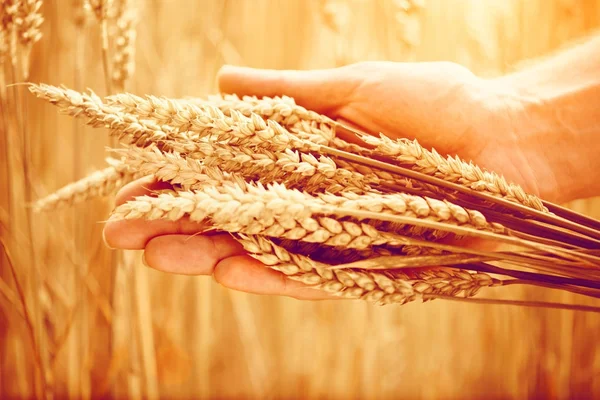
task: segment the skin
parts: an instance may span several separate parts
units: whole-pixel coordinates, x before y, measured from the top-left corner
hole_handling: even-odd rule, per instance
[[[600,169],[599,123],[596,110],[600,110],[600,38],[594,38],[586,43],[521,72],[491,80],[477,77],[464,67],[448,62],[420,63],[365,62],[334,69],[303,71],[263,70],[226,66],[219,72],[218,81],[221,92],[261,96],[289,95],[305,107],[356,126],[367,132],[382,132],[391,137],[417,138],[426,148],[433,147],[443,154],[456,154],[483,167],[503,174],[508,180],[521,185],[527,191],[555,203],[600,194],[597,179],[586,179]],[[104,230],[105,243],[112,248],[144,250],[145,263],[155,269],[175,274],[212,275],[217,282],[232,289],[259,294],[281,295],[312,300],[329,298],[326,294],[287,279],[283,274],[269,269],[247,255],[238,243],[224,233],[198,234],[204,227],[185,219],[177,222],[133,220],[108,222]],[[117,195],[117,205],[165,186],[149,178],[143,178],[122,188]],[[572,70],[573,64],[579,66],[575,74]]]

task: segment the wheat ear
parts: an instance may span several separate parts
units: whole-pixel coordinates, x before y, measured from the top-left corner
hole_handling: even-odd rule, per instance
[[[12,21],[18,41],[21,47],[21,62],[23,77],[27,79],[29,72],[29,56],[33,45],[40,40],[42,34],[39,28],[43,22],[43,17],[40,11],[42,4],[42,0],[20,0],[14,2],[14,13],[12,16]]]
[[[254,196],[247,196],[248,200],[243,203],[235,199],[241,196],[229,196],[212,188],[205,188],[205,190],[196,192],[178,192],[176,196],[169,194],[161,194],[157,197],[143,196],[117,207],[110,217],[115,220],[144,218],[149,220],[162,219],[177,220],[187,216],[193,221],[209,223],[212,228],[224,231],[263,235],[288,239],[322,243],[332,246],[347,246],[351,248],[363,249],[375,244],[403,245],[403,241],[384,235],[371,226],[347,221],[343,223],[327,217],[313,217],[311,211],[303,207],[295,207],[290,200],[284,204],[264,199],[256,201]],[[230,217],[236,215],[235,220]]]
[[[183,133],[178,133],[162,127],[151,121],[141,120],[134,116],[123,113],[118,110],[103,103],[101,98],[91,91],[87,93],[82,93],[66,88],[43,84],[29,84],[29,90],[36,96],[58,107],[61,112],[72,116],[86,119],[87,124],[95,128],[108,127],[113,135],[118,135],[120,141],[126,144],[132,144],[143,146],[171,138],[176,138],[184,141],[190,139]]]
[[[161,125],[165,125],[179,132],[195,133],[195,137],[202,138],[206,137],[220,141],[226,141],[231,144],[248,145],[277,146],[278,149],[283,150],[291,140],[291,134],[275,121],[265,120],[257,114],[251,114],[249,118],[234,110],[230,110],[229,115],[225,115],[219,108],[209,104],[198,106],[191,104],[181,104],[172,99],[149,96],[145,98],[129,94],[119,94],[107,97],[107,102],[113,107],[129,114],[137,116],[142,119],[150,119]]]
[[[520,186],[507,182],[505,178],[493,172],[485,171],[473,164],[464,162],[458,157],[443,157],[434,150],[429,151],[421,146],[417,140],[398,139],[393,140],[383,135],[376,137],[362,134],[361,139],[366,143],[375,147],[376,152],[392,157],[401,164],[409,164],[412,169],[456,183],[461,184],[478,191],[485,191],[494,195],[503,197],[511,201],[516,202],[543,212],[548,212],[546,208],[538,197],[526,193]]]
[[[260,150],[243,147],[237,147],[219,143],[163,141],[163,149],[178,150],[173,153],[161,151],[155,145],[142,149],[134,147],[116,151],[126,157],[126,161],[132,168],[144,170],[147,174],[155,174],[159,179],[182,185],[185,189],[196,188],[196,182],[204,182],[203,167],[218,167],[225,172],[243,175],[248,179],[265,183],[280,182],[291,188],[301,188],[309,193],[351,191],[362,193],[369,190],[368,182],[377,182],[377,179],[369,179],[358,173],[338,168],[334,162],[326,156],[318,157],[289,150],[279,153],[273,153],[264,148]]]
[[[142,97],[127,93],[121,93],[106,97],[106,103],[112,106],[119,107],[122,112],[153,120],[160,124],[167,125],[180,131],[190,130],[196,130],[194,126],[189,124],[198,116],[208,113],[213,117],[226,121],[235,120],[240,120],[240,117],[245,117],[251,120],[259,117],[276,123],[296,134],[301,138],[320,144],[328,145],[335,132],[330,127],[332,123],[298,119],[297,115],[290,119],[281,118],[280,114],[267,111],[259,107],[253,107],[249,103],[248,107],[241,106],[244,102],[239,100],[239,108],[228,108],[219,103],[215,103],[208,101],[188,101],[148,95]],[[322,116],[322,120],[331,121],[326,117]],[[311,115],[316,113],[306,111]],[[254,114],[251,110],[258,111]],[[272,99],[268,100],[273,103]]]
[[[241,243],[251,256],[269,267],[285,274],[290,278],[326,291],[340,297],[351,298],[358,298],[383,304],[396,303],[404,303],[415,300],[422,294],[440,294],[461,297],[469,297],[475,295],[481,288],[501,285],[503,282],[484,273],[472,272],[449,268],[416,269],[400,272],[387,273],[346,269],[331,269],[329,265],[315,261],[306,256],[295,254],[276,244],[270,239],[254,235],[242,235],[238,234],[233,236]]]
[[[112,159],[108,159],[109,167],[95,172],[77,181],[66,186],[43,198],[36,201],[33,205],[34,210],[39,211],[46,211],[68,206],[88,200],[92,198],[105,196],[113,193],[127,183],[141,176],[139,172],[130,170],[127,165],[118,160]]]
[[[215,228],[226,231],[258,234],[289,239],[323,243],[327,245],[361,249],[380,244],[400,245],[413,244],[408,237],[385,233],[368,224],[349,221],[340,221],[327,217],[350,212],[341,210],[353,210],[357,213],[364,212],[370,215],[380,214],[385,221],[385,215],[401,215],[409,220],[430,218],[455,226],[468,226],[473,229],[492,229],[497,227],[487,223],[482,215],[465,213],[458,214],[442,202],[431,203],[413,196],[399,194],[380,197],[374,195],[352,196],[348,193],[343,196],[324,195],[316,197],[276,184],[270,185],[266,188],[260,184],[246,184],[242,187],[224,182],[220,187],[205,187],[195,192],[180,192],[176,195],[162,194],[157,197],[143,196],[120,206],[113,211],[112,219],[133,219],[137,218],[177,220],[187,215],[191,220],[199,222],[210,222]],[[234,220],[230,215],[237,215]]]
[[[65,88],[42,84],[29,84],[29,90],[39,98],[43,99],[59,107],[61,111],[72,116],[83,116],[87,118],[87,124],[96,127],[109,127],[114,133],[118,133],[120,140],[124,143],[142,146],[146,145],[150,142],[160,142],[166,139],[177,139],[183,141],[188,141],[200,138],[209,138],[213,140],[226,141],[231,144],[266,146],[283,150],[287,147],[291,140],[295,140],[291,134],[280,125],[273,121],[265,120],[255,114],[248,118],[236,112],[232,117],[226,117],[217,107],[206,107],[202,109],[192,106],[189,112],[176,114],[177,118],[172,120],[170,125],[159,125],[156,121],[163,122],[154,118],[153,121],[123,112],[117,107],[104,104],[101,98],[93,93],[81,93]]]

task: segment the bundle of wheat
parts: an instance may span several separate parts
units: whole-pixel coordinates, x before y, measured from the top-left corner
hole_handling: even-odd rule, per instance
[[[446,157],[420,146],[417,141],[367,135],[300,106],[290,97],[270,98],[215,96],[204,99],[173,99],[151,96],[141,97],[126,93],[100,98],[92,92],[81,93],[62,87],[30,84],[29,90],[69,115],[84,118],[92,127],[107,128],[122,146],[111,150],[110,166],[35,202],[36,209],[46,210],[112,192],[137,177],[151,175],[171,185],[173,190],[142,196],[115,208],[110,219],[188,219],[203,223],[207,229],[228,232],[256,259],[291,278],[341,297],[358,298],[383,304],[442,298],[472,298],[481,288],[511,284],[538,285],[600,298],[600,222],[539,199],[500,176],[454,157]],[[490,251],[462,245],[461,236],[511,245],[511,251]],[[353,131],[365,145],[350,144],[335,135],[338,130]]]

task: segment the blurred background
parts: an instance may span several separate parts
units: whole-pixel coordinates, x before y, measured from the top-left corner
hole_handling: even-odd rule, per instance
[[[30,95],[24,87],[8,87],[12,77],[5,73],[2,92],[11,104],[4,104],[0,159],[0,191],[3,251],[0,256],[0,398],[53,396],[57,398],[277,398],[328,399],[579,398],[600,398],[600,315],[577,312],[436,301],[381,307],[358,301],[303,302],[291,299],[243,294],[222,288],[209,277],[172,276],[143,267],[139,253],[110,251],[102,242],[102,223],[111,209],[111,199],[93,201],[60,211],[32,215],[23,205],[104,166],[105,146],[110,144],[104,131],[91,129]],[[365,60],[418,61],[445,60],[461,63],[484,77],[505,73],[521,62],[544,55],[600,28],[600,0],[137,0],[138,18],[134,73],[124,86],[129,92],[177,97],[216,94],[215,74],[224,63],[257,67],[302,69],[332,67]],[[29,80],[107,94],[102,67],[100,29],[94,15],[81,12],[81,1],[46,0],[42,7],[42,37],[32,50]],[[582,298],[549,290],[502,288],[502,298],[586,302]],[[600,219],[600,202],[587,199],[567,205]],[[9,259],[23,290],[18,290]]]

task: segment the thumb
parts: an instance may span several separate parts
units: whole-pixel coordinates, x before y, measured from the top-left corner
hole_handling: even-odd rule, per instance
[[[299,70],[281,70],[259,69],[226,65],[221,68],[217,76],[219,88],[222,93],[236,94],[240,96],[247,95],[261,97],[288,96],[294,98],[296,103],[306,108],[336,118],[337,110],[349,102],[354,85],[350,75],[344,67],[332,69],[310,70],[303,71]]]

